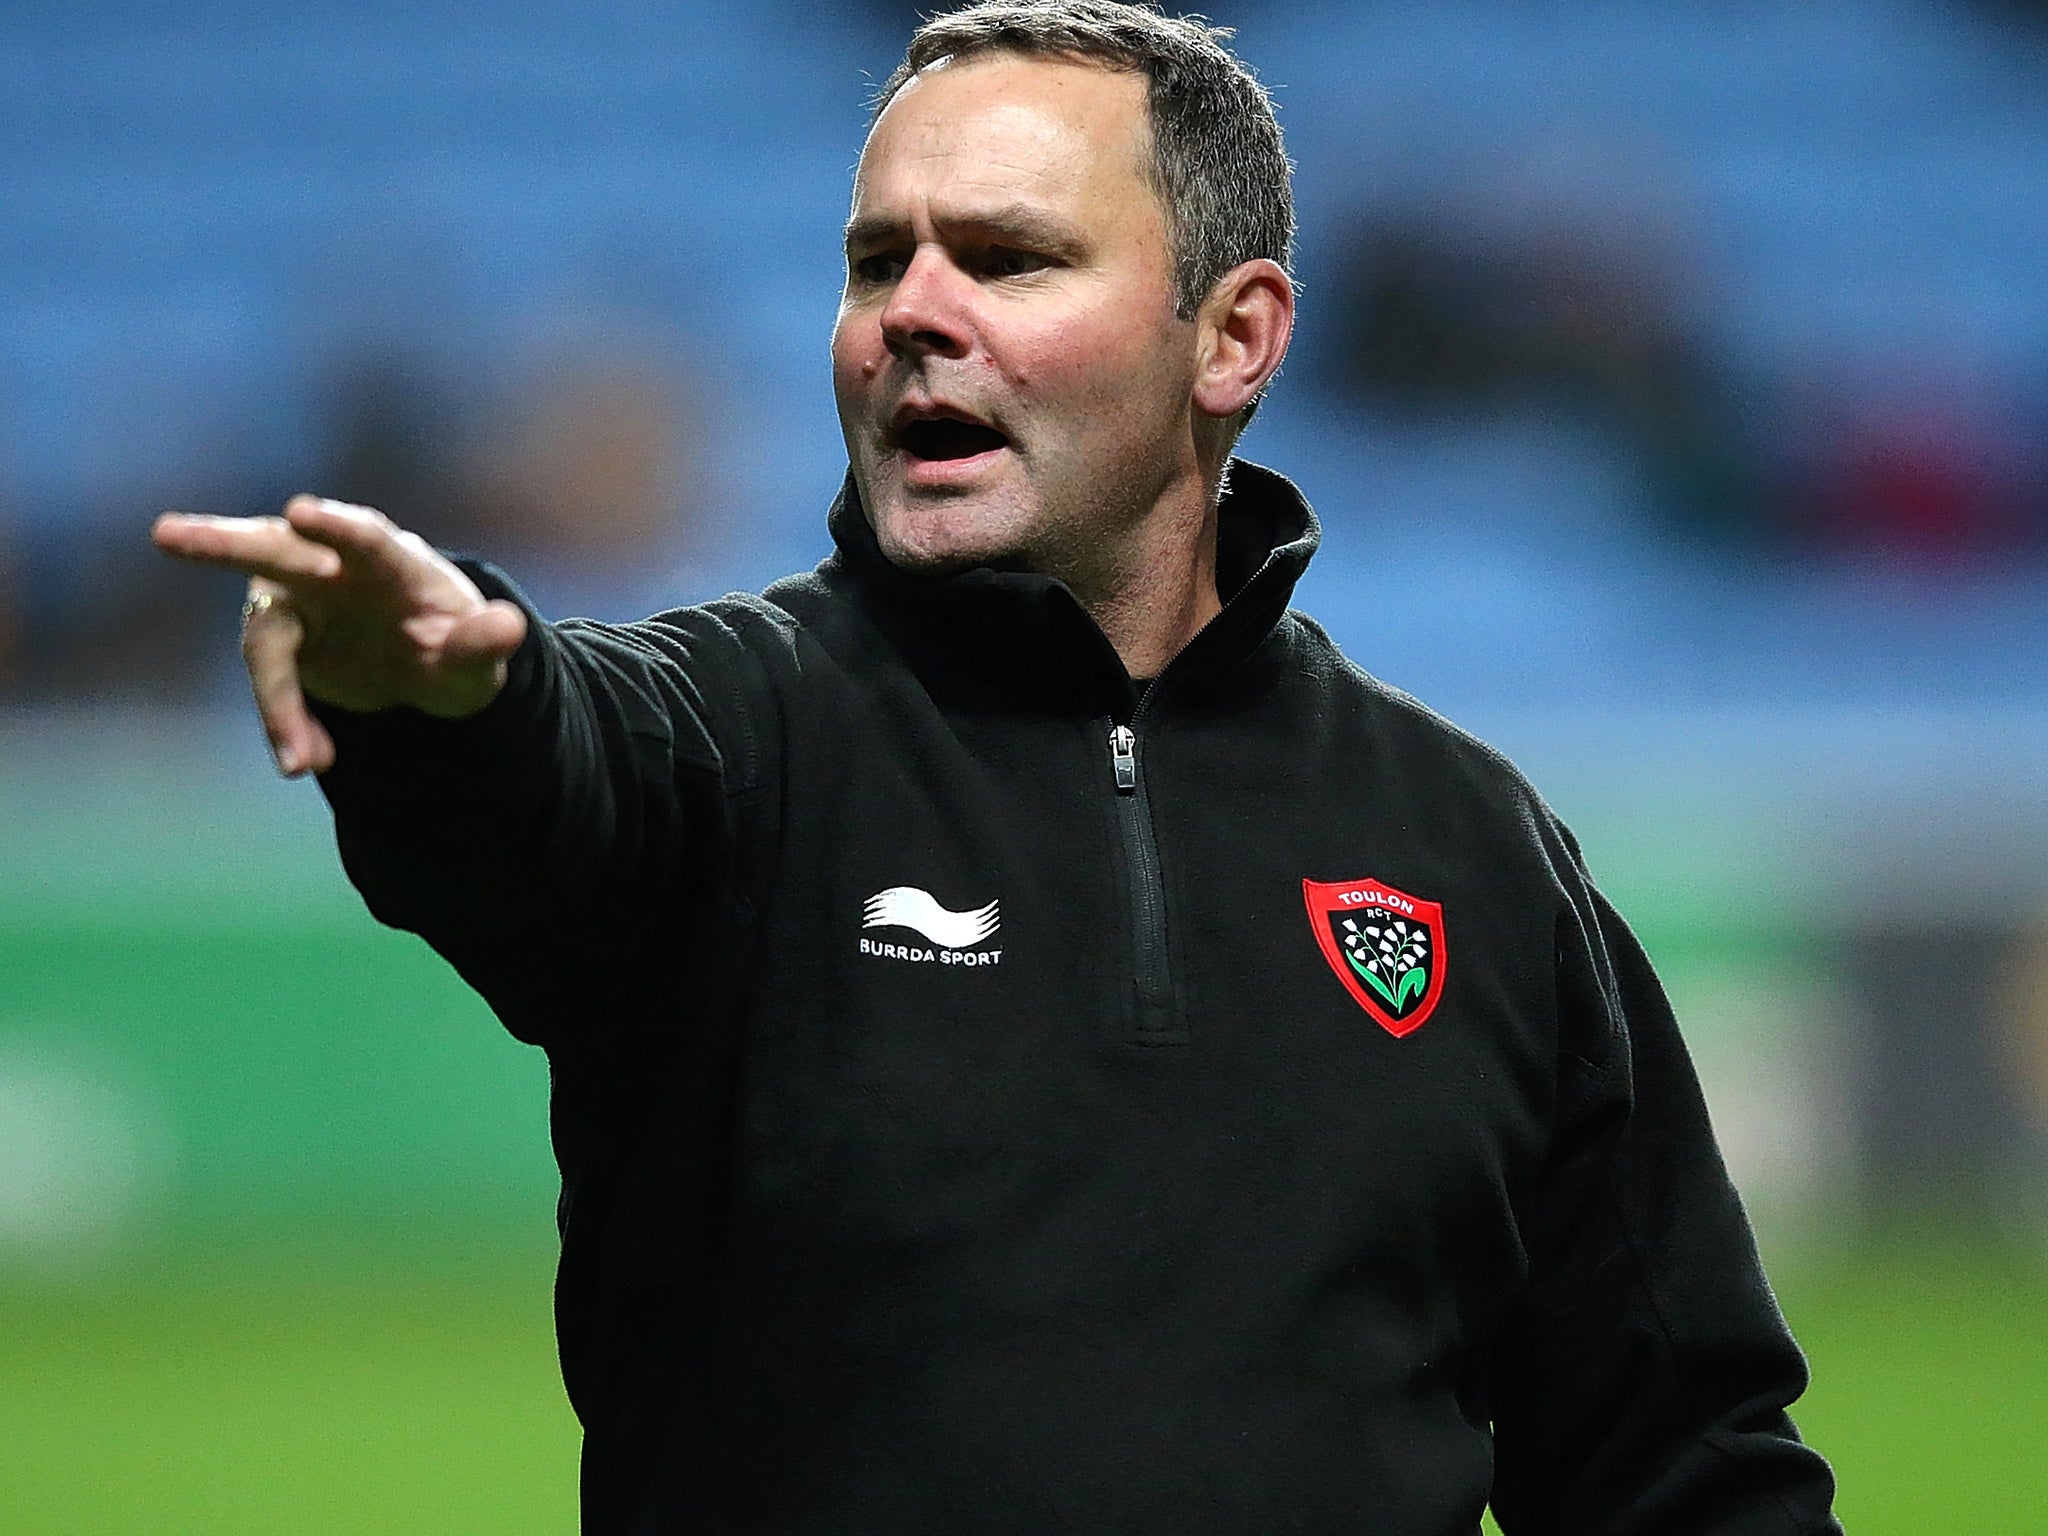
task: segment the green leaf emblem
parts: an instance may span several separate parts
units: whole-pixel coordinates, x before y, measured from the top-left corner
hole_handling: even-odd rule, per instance
[[[1427,925],[1405,921],[1383,907],[1369,907],[1354,916],[1334,916],[1333,927],[1347,962],[1361,981],[1388,1006],[1390,1013],[1399,1018],[1428,992],[1430,947]]]

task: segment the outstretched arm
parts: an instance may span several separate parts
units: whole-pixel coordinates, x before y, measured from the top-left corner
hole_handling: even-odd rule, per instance
[[[629,980],[651,987],[673,976],[680,938],[711,932],[710,915],[726,910],[740,805],[772,769],[772,711],[757,715],[767,680],[736,628],[717,612],[683,608],[639,624],[542,623],[488,567],[461,568],[375,511],[303,495],[278,518],[239,519],[166,514],[154,527],[159,548],[251,578],[242,645],[259,714],[284,774],[320,773],[344,867],[378,920],[422,935],[491,1001],[513,1032],[528,1040],[625,1029],[648,1005],[623,994]],[[662,959],[652,967],[627,962],[653,944]]]
[[[275,518],[226,518],[166,512],[153,527],[156,546],[184,560],[243,573],[250,578],[242,650],[259,714],[281,773],[325,772],[336,761],[334,740],[307,705],[308,697],[361,713],[406,705],[437,718],[466,718],[486,708],[505,683],[507,662],[526,635],[526,616],[513,602],[485,598],[468,576],[420,539],[371,509],[301,494]]]

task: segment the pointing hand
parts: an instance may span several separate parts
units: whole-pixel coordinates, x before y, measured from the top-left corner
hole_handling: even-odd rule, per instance
[[[282,517],[234,518],[165,513],[152,528],[155,545],[174,556],[250,577],[241,644],[259,714],[281,773],[292,777],[333,766],[335,743],[305,704],[309,697],[357,712],[408,706],[444,719],[472,716],[491,702],[505,683],[507,661],[526,636],[526,616],[515,604],[485,598],[468,576],[419,538],[370,509],[301,494],[287,503]]]

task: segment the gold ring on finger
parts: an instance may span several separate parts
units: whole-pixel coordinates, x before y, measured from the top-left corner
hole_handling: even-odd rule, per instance
[[[241,611],[242,621],[245,625],[259,615],[268,611],[277,601],[277,594],[267,591],[252,593],[246,598]]]

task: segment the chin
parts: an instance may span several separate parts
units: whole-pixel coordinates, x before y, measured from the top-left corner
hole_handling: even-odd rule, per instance
[[[1024,551],[1024,542],[1010,519],[999,510],[975,505],[972,498],[942,501],[917,501],[907,506],[899,503],[870,511],[884,556],[901,569],[940,573],[991,564],[1014,562]]]

